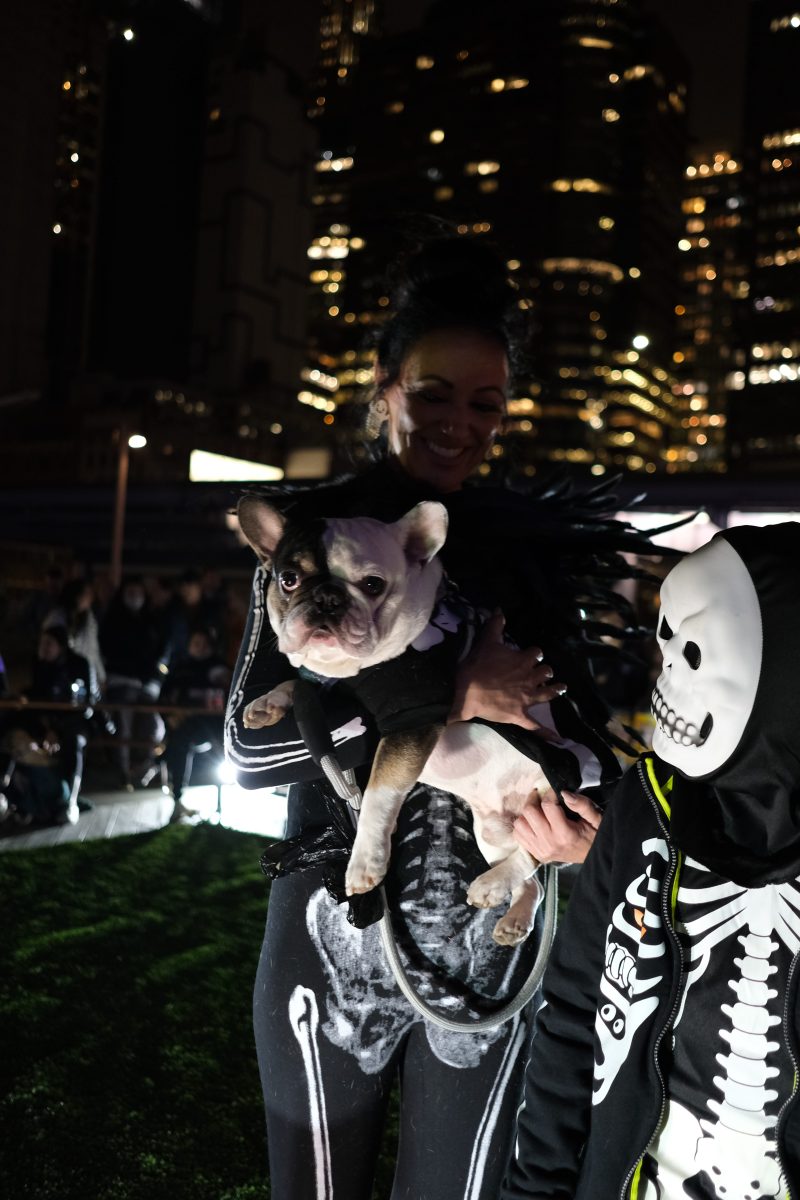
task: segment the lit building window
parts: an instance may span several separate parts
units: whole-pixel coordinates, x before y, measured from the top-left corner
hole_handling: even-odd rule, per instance
[[[615,108],[606,108],[602,110],[602,117],[605,122],[610,123],[614,123],[620,119],[620,114]]]
[[[759,385],[778,384],[790,382],[797,382],[800,377],[800,366],[796,363],[783,363],[771,367],[759,366],[751,368],[748,377],[751,385]]]
[[[609,216],[601,216],[598,221],[598,224],[600,228],[606,231],[613,229],[615,226],[615,222],[613,218]]]
[[[654,73],[654,67],[650,65],[636,65],[625,70],[624,77],[626,81],[638,80]]]
[[[454,193],[452,187],[444,185],[446,186],[441,186],[435,189],[434,198],[439,201],[445,201],[451,199]]]
[[[794,129],[777,133],[764,137],[762,145],[764,149],[772,149],[784,146],[795,145],[800,145],[800,129]]]
[[[484,176],[496,173],[500,170],[500,164],[497,162],[485,160],[477,162],[470,162],[465,165],[465,174],[470,175],[479,175]]]
[[[623,271],[615,264],[599,260],[584,258],[565,257],[546,259],[542,264],[544,271],[548,273],[562,272],[567,273],[586,273],[592,275],[607,277],[614,282],[620,282],[624,277]]]
[[[315,169],[320,172],[329,171],[338,172],[351,169],[354,161],[352,157],[348,156],[347,157],[333,158],[331,157],[322,159],[315,164]]]
[[[586,48],[607,49],[613,49],[613,43],[605,39],[584,36],[577,39],[579,45]]]
[[[565,193],[571,191],[604,194],[611,194],[612,189],[609,186],[591,178],[582,178],[578,179],[557,179],[551,182],[548,186],[553,190]]]
[[[483,193],[491,193],[497,191],[499,186],[498,181],[490,178],[481,180],[478,185],[478,190]]]
[[[443,142],[445,138],[445,134],[443,130],[439,129],[430,130],[429,136],[428,134],[429,140],[432,144],[439,144]]]
[[[416,68],[419,70],[426,70],[431,69],[434,65],[434,58],[427,56],[421,55],[416,58]]]
[[[783,16],[772,20],[770,24],[770,32],[777,32],[789,29],[800,29],[800,13],[794,13],[792,14]]]
[[[529,86],[529,80],[524,77],[515,77],[505,78],[496,78],[490,81],[488,85],[488,90],[493,93],[500,93],[505,91],[518,90],[525,88]]]
[[[518,270],[521,264],[519,260],[515,259],[511,259],[507,261],[506,266],[508,270],[513,271]]]
[[[397,101],[387,104],[384,111],[388,114],[397,114],[404,111],[405,105],[403,101]]]

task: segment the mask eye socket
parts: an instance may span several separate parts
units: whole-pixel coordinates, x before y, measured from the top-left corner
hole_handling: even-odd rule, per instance
[[[692,670],[698,670],[701,660],[701,652],[699,647],[695,642],[688,641],[683,650],[684,657]]]
[[[278,573],[278,581],[281,587],[284,592],[290,592],[296,590],[300,583],[300,578],[297,572],[291,569],[284,569]]]
[[[370,575],[363,578],[359,583],[360,590],[370,597],[375,597],[379,596],[384,592],[386,585],[385,580],[378,576],[374,575]]]
[[[658,637],[665,641],[669,641],[674,635],[672,630],[667,621],[665,616],[662,616],[658,630]]]

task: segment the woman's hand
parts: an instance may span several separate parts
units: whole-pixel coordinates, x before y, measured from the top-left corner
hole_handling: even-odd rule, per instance
[[[549,701],[566,691],[565,685],[552,682],[552,669],[542,663],[542,652],[536,647],[520,650],[503,643],[505,617],[497,610],[484,626],[474,648],[459,669],[456,680],[456,693],[449,721],[454,722],[479,717],[487,720],[517,725],[540,733],[546,737],[552,736],[551,731],[542,727],[528,715],[531,706]]]
[[[564,801],[580,820],[571,820],[563,810],[554,791],[550,790],[540,794],[537,799],[528,803],[514,823],[513,834],[518,843],[540,862],[582,863],[586,858],[602,819],[602,815],[589,798],[579,793],[562,792]]]

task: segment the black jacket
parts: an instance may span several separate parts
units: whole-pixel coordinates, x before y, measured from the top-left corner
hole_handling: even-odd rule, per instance
[[[573,891],[565,920],[558,934],[544,984],[544,998],[527,1073],[524,1106],[520,1116],[517,1153],[502,1193],[502,1200],[636,1200],[638,1166],[660,1125],[665,1109],[664,1068],[670,1040],[668,1034],[678,1006],[682,954],[674,930],[673,915],[682,858],[670,834],[669,770],[651,754],[640,759],[621,781]],[[795,1091],[778,1122],[778,1153],[793,1200],[800,1198],[800,1114]],[[789,977],[783,1033],[784,1044],[797,1063],[800,1042],[797,955]]]

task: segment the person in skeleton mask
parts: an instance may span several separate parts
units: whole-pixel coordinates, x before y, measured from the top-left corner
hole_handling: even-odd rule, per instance
[[[502,1200],[602,1200],[613,1195],[632,1200],[760,1200],[800,1196],[800,1109],[796,1100],[800,1020],[797,965],[800,954],[800,730],[796,665],[800,658],[800,524],[790,523],[764,528],[744,527],[724,532],[674,567],[663,584],[658,637],[664,665],[651,699],[656,722],[652,749],[623,777],[577,883],[544,981],[545,999],[528,1069],[515,1158],[502,1190]]]

